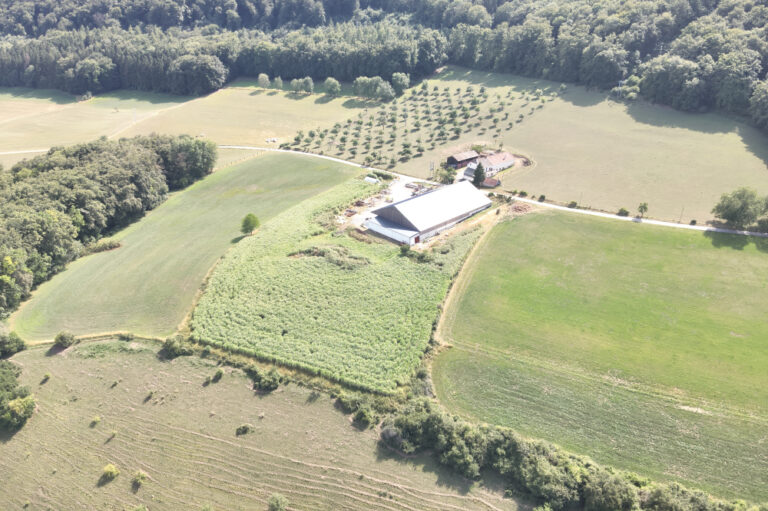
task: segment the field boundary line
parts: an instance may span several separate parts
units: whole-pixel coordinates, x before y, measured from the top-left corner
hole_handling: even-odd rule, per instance
[[[517,201],[565,212],[594,216],[609,219],[629,222],[697,231],[702,232],[711,232],[768,238],[768,233],[722,228],[707,226],[689,225],[672,222],[634,217],[621,217],[615,214],[569,207],[503,194]],[[431,184],[440,184],[435,182],[365,165],[358,163],[329,156],[308,152],[286,149],[239,145],[219,145],[218,147],[224,149],[236,149],[255,150],[304,155],[323,159],[361,168],[384,172],[406,179],[425,182]]]

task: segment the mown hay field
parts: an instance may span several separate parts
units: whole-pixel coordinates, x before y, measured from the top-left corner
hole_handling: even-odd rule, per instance
[[[288,210],[265,225],[253,236],[243,240],[217,265],[193,314],[191,325],[195,340],[291,367],[295,367],[361,388],[387,393],[409,380],[425,351],[439,307],[464,256],[478,235],[478,230],[468,229],[450,238],[434,248],[431,262],[420,262],[401,255],[398,246],[376,240],[367,243],[351,236],[349,232],[321,226],[319,220],[333,222],[332,212],[375,190],[374,186],[354,179]]]
[[[0,104],[3,108],[0,118],[0,152],[23,151],[84,142],[103,136],[115,136],[128,126],[146,119],[163,110],[184,104],[189,98],[164,94],[130,91],[117,91],[98,96],[86,101],[79,102],[72,96],[53,91],[32,91],[25,89],[3,88],[0,92]],[[18,154],[19,160],[30,155]]]
[[[349,178],[357,172],[353,167],[315,158],[295,155],[271,154],[260,156],[218,171],[186,189],[172,195],[166,202],[139,221],[113,236],[122,245],[117,249],[86,256],[75,261],[63,272],[40,286],[11,318],[11,326],[24,338],[32,341],[52,339],[58,331],[67,329],[78,335],[119,331],[126,331],[153,336],[163,336],[173,332],[192,308],[194,298],[210,268],[239,237],[240,220],[251,211],[264,222],[286,209]]]
[[[466,273],[461,275],[439,333],[454,346],[436,358],[432,373],[438,396],[449,409],[473,419],[509,426],[526,435],[549,440],[575,452],[589,455],[601,463],[627,469],[658,479],[673,479],[728,497],[768,498],[768,446],[764,440],[768,419],[768,327],[763,319],[768,303],[768,244],[765,239],[695,233],[550,212],[531,214],[496,226],[476,251]]]
[[[331,125],[367,108],[370,104],[347,95],[331,98],[323,94],[321,85],[313,95],[298,95],[285,91],[259,88],[253,80],[236,80],[228,86],[207,96],[196,98],[123,90],[97,96],[87,101],[78,102],[75,97],[60,92],[10,88],[0,88],[0,163],[7,167],[31,155],[18,151],[43,150],[53,146],[86,142],[101,136],[119,137],[153,133],[202,135],[220,144],[264,146],[269,145],[277,147],[278,143],[267,143],[265,139],[274,137],[282,142],[299,130],[311,129],[319,125]]]
[[[506,174],[502,186],[509,190],[525,190],[530,194],[545,194],[548,199],[565,203],[576,201],[585,206],[611,211],[624,207],[633,212],[641,201],[649,204],[649,215],[658,219],[688,222],[693,218],[700,222],[712,219],[711,209],[722,194],[741,186],[753,187],[768,194],[768,137],[745,123],[715,114],[689,114],[640,101],[627,104],[611,101],[606,94],[571,85],[561,92],[558,83],[500,74],[474,72],[459,68],[449,68],[433,82],[440,86],[464,87],[468,84],[484,85],[491,94],[509,89],[520,92],[538,89],[559,91],[556,99],[531,115],[529,105],[525,121],[503,134],[504,148],[530,156],[536,162],[536,166]]]
[[[402,458],[378,447],[375,430],[359,430],[333,404],[329,396],[293,385],[283,386],[269,395],[255,394],[243,373],[225,368],[220,382],[203,385],[217,370],[211,362],[195,357],[182,357],[166,363],[157,358],[158,343],[106,341],[82,343],[50,357],[42,346],[19,354],[12,359],[23,366],[22,383],[30,387],[40,405],[31,420],[16,435],[0,437],[0,499],[3,509],[101,509],[130,510],[142,505],[154,511],[210,508],[214,510],[266,510],[269,496],[278,492],[289,499],[289,509],[403,511],[417,509],[427,511],[510,511],[527,508],[502,497],[501,489],[468,482],[438,467],[429,456]],[[102,469],[111,463],[121,472],[115,480],[99,486]],[[137,470],[147,474],[143,483],[135,488],[131,482]],[[236,429],[243,424],[252,424],[252,433],[236,437]],[[42,384],[46,372],[51,377]]]

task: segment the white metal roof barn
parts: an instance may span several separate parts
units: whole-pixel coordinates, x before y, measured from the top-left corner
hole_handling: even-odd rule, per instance
[[[429,238],[484,209],[490,207],[491,202],[486,195],[478,190],[469,182],[465,181],[435,189],[435,190],[388,205],[373,211],[376,216],[363,225],[369,229],[397,242],[411,245],[424,241]]]

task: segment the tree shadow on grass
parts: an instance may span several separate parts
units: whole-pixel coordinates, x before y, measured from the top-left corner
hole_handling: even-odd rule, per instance
[[[326,94],[319,96],[313,101],[317,104],[326,104],[330,102],[335,99],[336,99],[336,97],[328,95],[329,94]]]
[[[51,357],[49,356],[54,356],[60,353],[66,349],[66,348],[53,344],[46,352],[46,356]]]
[[[413,470],[418,470],[436,475],[436,482],[439,486],[450,489],[457,492],[462,495],[467,495],[476,482],[453,473],[447,468],[440,466],[429,451],[415,455],[406,455],[398,452],[378,442],[376,449],[376,462],[390,461],[394,461],[401,465],[410,467]]]
[[[382,103],[374,100],[370,100],[358,98],[349,98],[342,103],[342,106],[346,108],[352,109],[371,108],[375,108],[382,105]]]
[[[711,134],[719,134],[734,133],[739,136],[749,152],[759,159],[768,167],[768,137],[757,129],[740,120],[711,112],[707,113],[688,113],[676,110],[670,107],[657,105],[642,101],[629,103],[627,113],[635,120],[641,123],[658,127],[681,128],[696,132]]]
[[[247,236],[245,235],[241,235],[231,239],[230,242],[231,244],[235,244],[239,242]]]
[[[730,248],[736,250],[744,250],[750,244],[754,244],[758,251],[768,253],[768,238],[762,237],[723,233],[709,231],[705,231],[704,236],[708,238],[714,247],[719,248]]]
[[[8,430],[4,429],[0,429],[0,445],[10,442],[13,438],[22,428],[14,428],[16,429]]]

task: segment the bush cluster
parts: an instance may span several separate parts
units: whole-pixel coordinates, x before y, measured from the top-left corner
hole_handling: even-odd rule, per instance
[[[55,346],[64,349],[70,347],[76,343],[76,337],[71,332],[65,331],[61,331],[55,336],[54,343]]]
[[[20,429],[34,412],[36,404],[33,396],[31,396],[28,389],[19,385],[18,378],[21,372],[21,368],[15,364],[5,360],[0,360],[0,429],[12,431]]]
[[[189,343],[182,335],[178,334],[165,339],[160,353],[165,359],[173,359],[182,356],[188,356],[194,353],[193,347]]]
[[[381,442],[405,453],[431,450],[442,464],[471,479],[479,478],[482,470],[492,471],[504,478],[510,495],[523,495],[546,504],[554,511],[566,509],[582,509],[590,511],[629,511],[643,509],[658,511],[746,511],[748,507],[742,501],[726,502],[712,499],[703,492],[689,490],[677,484],[655,484],[636,475],[599,466],[587,458],[569,454],[546,442],[525,439],[509,429],[496,426],[471,424],[456,417],[445,414],[433,401],[422,399],[413,401],[396,415],[386,420],[381,430]],[[748,508],[757,511],[764,511],[763,507]]]
[[[260,371],[256,366],[253,365],[246,368],[245,371],[248,377],[253,381],[255,390],[256,389],[263,392],[270,392],[278,388],[283,379],[277,369],[273,367],[267,372]]]
[[[0,358],[10,357],[12,355],[27,348],[26,345],[22,339],[14,331],[8,332],[3,329],[2,325],[0,325]]]

